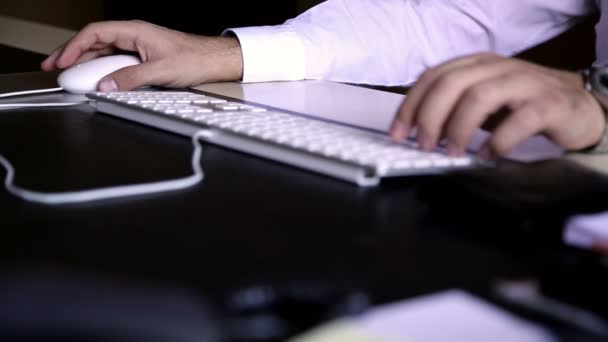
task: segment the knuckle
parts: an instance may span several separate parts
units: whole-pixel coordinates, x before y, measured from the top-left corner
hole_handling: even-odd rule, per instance
[[[429,68],[424,71],[419,78],[419,83],[425,83],[431,81],[435,76],[437,72],[437,67],[432,67],[434,68]]]
[[[487,99],[488,89],[486,89],[482,86],[478,85],[474,85],[466,90],[463,94],[462,98],[466,108],[467,107],[476,106],[482,104]]]
[[[540,99],[545,103],[546,103],[559,106],[564,105],[567,101],[564,96],[562,96],[561,92],[553,88],[549,87],[544,87],[540,92]]]
[[[84,26],[85,27],[81,30],[87,32],[96,31],[102,24],[103,26],[103,22],[91,22]]]
[[[461,79],[457,73],[447,73],[437,77],[435,84],[436,91],[447,91],[455,89],[459,87],[460,83],[460,79]]]
[[[150,25],[150,23],[146,21],[138,19],[134,19],[129,21],[130,23],[139,26]]]
[[[519,129],[533,128],[537,128],[542,126],[543,119],[539,109],[535,105],[527,110],[518,114],[514,115],[512,121],[513,125]]]
[[[530,76],[530,72],[522,62],[512,58],[506,58],[502,57],[504,58],[496,59],[493,63],[496,69],[504,70],[505,74],[497,78],[506,81],[516,78],[520,78],[524,82],[536,82],[536,78]]]
[[[478,59],[478,61],[491,61],[504,58],[504,57],[492,52],[483,52],[476,55]]]
[[[535,82],[537,78],[534,75],[534,70],[530,70],[530,64],[523,60],[515,58],[504,58],[499,62],[506,66],[510,66],[512,68],[510,74],[513,77],[518,77],[527,79],[529,81],[533,81]]]

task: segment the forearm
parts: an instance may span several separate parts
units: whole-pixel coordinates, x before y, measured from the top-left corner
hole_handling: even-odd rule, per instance
[[[243,48],[245,82],[306,79],[323,79],[346,82],[391,85],[401,85],[413,83],[424,69],[458,56],[485,51],[490,51],[505,55],[513,54],[562,32],[575,23],[578,18],[595,10],[592,1],[578,0],[564,0],[555,4],[540,0],[511,0],[507,2],[472,0],[449,1],[437,0],[416,1],[406,0],[329,0],[298,17],[278,26],[235,29]]]

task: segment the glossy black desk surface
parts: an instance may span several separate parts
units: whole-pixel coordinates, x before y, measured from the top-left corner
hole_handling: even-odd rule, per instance
[[[548,288],[562,298],[606,315],[606,298],[591,297],[598,285],[606,283],[606,271],[596,255],[562,246],[561,233],[564,218],[575,212],[603,210],[608,184],[603,177],[561,160],[525,166],[505,165],[493,170],[468,171],[444,176],[402,178],[389,181],[374,189],[359,189],[349,184],[215,146],[205,145],[203,162],[206,178],[198,188],[176,193],[91,204],[50,207],[26,203],[0,191],[0,278],[9,280],[24,274],[56,278],[82,277],[153,288],[157,286],[184,289],[221,306],[231,291],[257,285],[328,287],[337,294],[363,290],[372,302],[380,303],[452,288],[461,288],[493,300],[490,289],[496,279],[528,277],[550,282]],[[37,109],[0,111],[0,153],[13,162],[17,171],[16,182],[22,186],[43,191],[61,191],[165,179],[189,174],[190,140],[96,113],[86,104],[68,109]],[[23,79],[36,86],[31,77],[0,76],[0,83]]]

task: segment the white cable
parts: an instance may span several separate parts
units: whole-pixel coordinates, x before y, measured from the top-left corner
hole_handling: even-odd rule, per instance
[[[194,186],[202,181],[204,177],[203,169],[200,164],[202,153],[202,148],[199,139],[203,137],[209,138],[213,132],[207,130],[199,130],[192,137],[192,142],[194,149],[192,156],[192,165],[193,173],[191,176],[164,181],[131,185],[119,186],[88,190],[58,193],[45,193],[28,190],[17,186],[13,183],[15,175],[15,169],[11,164],[4,156],[0,155],[0,163],[7,171],[4,184],[7,191],[13,195],[27,201],[51,205],[91,202],[100,200],[164,192],[180,190]]]
[[[87,101],[69,102],[44,103],[0,103],[0,110],[7,109],[29,108],[36,107],[61,107],[78,105],[80,104],[89,102],[88,99]]]
[[[61,102],[43,103],[0,103],[0,110],[9,109],[27,108],[40,107],[59,107],[72,106],[88,102],[88,100],[84,101]],[[0,93],[0,98],[26,95],[47,93],[63,91],[63,87],[55,87],[57,88],[52,88],[32,90],[4,93]]]
[[[46,93],[53,92],[57,92],[63,90],[63,88],[61,87],[57,87],[55,88],[39,89],[35,90],[31,90],[14,92],[4,93],[0,93],[0,98],[7,97],[17,96],[35,94]]]

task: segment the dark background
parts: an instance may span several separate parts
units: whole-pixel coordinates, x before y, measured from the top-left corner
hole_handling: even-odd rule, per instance
[[[47,18],[41,14],[42,10],[38,5],[29,12],[12,2],[0,4],[0,14],[62,26],[77,30],[88,22],[98,20],[143,20],[174,29],[196,34],[217,35],[227,28],[248,26],[280,24],[318,2],[318,0],[298,0],[241,2],[217,1],[185,1],[181,0],[171,1],[171,7],[164,2],[157,3],[134,1],[107,0],[97,4],[96,8],[82,14],[78,21],[74,14],[66,18]],[[522,58],[549,66],[565,69],[576,70],[589,65],[594,59],[594,44],[595,36],[594,27],[597,17],[591,17],[573,29],[548,42],[521,54]],[[3,63],[0,63],[0,73],[35,71],[39,69],[39,62],[45,57],[35,53],[21,52],[11,49],[4,49],[0,46]],[[63,9],[60,13],[71,12]],[[80,9],[72,7],[72,12]]]
[[[148,2],[144,5],[136,1],[106,0],[104,4],[104,15],[106,19],[117,20],[125,20],[138,19],[152,22],[158,25],[169,27],[177,30],[200,34],[215,35],[221,34],[224,29],[234,27],[265,25],[274,25],[282,23],[286,20],[297,15],[298,3],[294,0],[270,1],[202,1],[196,2],[179,0],[171,2],[171,7],[165,2]]]
[[[204,1],[200,2],[182,1],[171,1],[172,6],[167,6],[164,2],[148,3],[144,6],[138,1],[105,0],[104,5],[104,18],[110,20],[127,20],[136,19],[148,21],[178,30],[192,33],[210,35],[217,35],[227,28],[263,25],[276,25],[296,16],[302,11],[320,1],[298,1],[294,0],[241,2],[235,3],[226,1],[220,2]],[[590,64],[595,58],[594,47],[595,36],[594,27],[598,17],[590,17],[570,31],[548,42],[521,54],[522,58],[553,67],[573,70],[580,69]]]

